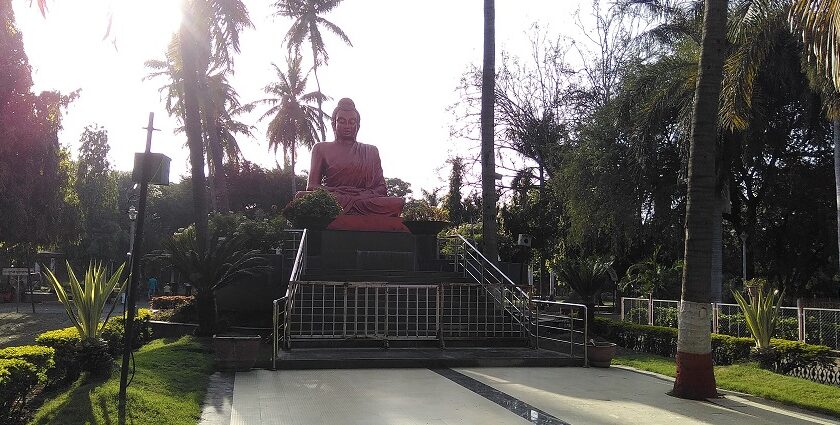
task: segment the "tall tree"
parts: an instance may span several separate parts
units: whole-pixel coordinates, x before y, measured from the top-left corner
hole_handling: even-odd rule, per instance
[[[482,202],[482,237],[484,245],[484,254],[491,262],[496,262],[498,258],[497,225],[496,219],[495,160],[494,131],[495,43],[495,0],[484,0],[484,35],[481,104],[481,128]]]
[[[460,225],[464,220],[464,208],[462,202],[462,196],[461,192],[463,184],[464,172],[464,166],[463,159],[457,156],[452,158],[448,162],[452,165],[449,182],[449,191],[447,198],[446,206],[448,211],[449,221],[454,225]]]
[[[319,92],[313,92],[305,93],[308,74],[302,75],[301,65],[302,59],[299,54],[287,57],[287,71],[283,72],[276,64],[272,64],[277,76],[277,81],[269,84],[264,88],[264,92],[272,97],[265,98],[255,101],[242,108],[250,110],[259,105],[265,105],[269,107],[259,120],[270,118],[267,134],[269,148],[274,148],[275,152],[279,146],[290,153],[290,178],[292,193],[296,192],[295,165],[295,155],[297,146],[301,145],[310,148],[318,141],[318,130],[324,131],[324,124],[318,114],[318,109],[310,104],[314,101],[323,102],[324,96]]]
[[[702,45],[691,131],[688,178],[688,199],[686,217],[685,263],[683,271],[683,284],[679,317],[679,330],[676,360],[677,372],[672,394],[680,398],[703,399],[717,396],[711,350],[710,322],[711,306],[710,280],[712,268],[712,248],[713,216],[716,200],[715,153],[718,130],[717,123],[726,44],[727,0],[705,0]]]
[[[118,246],[122,235],[116,216],[118,196],[115,176],[112,173],[108,159],[109,147],[107,130],[96,125],[86,126],[80,139],[79,157],[77,163],[75,184],[81,206],[84,226],[81,242],[82,255],[90,260],[117,260],[120,255]]]
[[[318,75],[318,68],[320,64],[327,65],[329,57],[326,49],[321,31],[321,26],[336,35],[349,46],[353,46],[351,41],[340,27],[322,17],[340,4],[342,0],[279,0],[274,4],[278,15],[293,18],[294,22],[286,35],[285,40],[290,53],[298,53],[304,41],[308,39],[311,47],[313,58],[313,68],[318,93],[322,92]],[[319,120],[323,121],[322,99],[318,98],[318,104]],[[325,127],[321,127],[321,139],[326,141]]]
[[[840,0],[795,0],[791,8],[789,18],[792,29],[801,34],[805,48],[807,61],[817,69],[813,79],[821,87],[827,106],[828,118],[832,120],[832,127],[834,147],[834,163],[838,256],[838,273],[840,273],[840,24]]]

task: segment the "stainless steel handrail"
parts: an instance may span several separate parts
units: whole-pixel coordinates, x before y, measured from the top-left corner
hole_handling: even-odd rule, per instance
[[[588,354],[586,348],[588,341],[588,309],[585,305],[579,304],[534,299],[517,285],[492,262],[487,259],[474,245],[461,235],[456,235],[443,236],[443,239],[459,240],[464,247],[460,253],[457,244],[455,248],[454,269],[458,271],[459,259],[463,258],[463,269],[464,273],[482,285],[498,285],[500,289],[500,298],[497,298],[495,293],[485,286],[485,290],[523,327],[523,333],[533,339],[534,347],[538,349],[540,339],[553,339],[539,334],[540,322],[538,303],[579,309],[583,310],[582,319],[567,318],[572,321],[569,331],[570,356],[573,355],[573,345],[583,346],[584,365],[588,366]],[[583,343],[575,343],[573,337],[575,333],[582,333],[574,330],[574,320],[583,320]],[[471,273],[467,257],[469,255],[474,260],[481,263],[481,277]],[[496,282],[490,282],[484,270],[488,267],[497,273]],[[506,286],[511,288],[510,296],[515,300],[509,299],[504,291]]]
[[[297,282],[306,268],[306,245],[308,230],[303,228],[298,245],[286,292],[284,296],[273,301],[273,330],[272,334],[273,342],[272,368],[276,368],[276,360],[281,345],[280,340],[288,346],[288,335],[290,326],[291,314],[290,314],[293,307],[294,297],[297,287]],[[280,304],[283,303],[283,318],[282,322],[283,332],[282,338],[280,335]]]

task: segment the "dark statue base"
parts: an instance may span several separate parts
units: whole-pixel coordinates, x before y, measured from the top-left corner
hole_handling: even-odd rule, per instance
[[[313,239],[317,238],[318,242],[309,245],[310,263],[306,266],[318,269],[359,270],[415,270],[416,256],[416,250],[414,236],[407,232],[383,231],[350,231],[324,230],[310,235]]]
[[[401,218],[397,217],[362,215],[340,215],[326,227],[330,230],[349,231],[392,232],[409,233],[409,229],[404,225]]]

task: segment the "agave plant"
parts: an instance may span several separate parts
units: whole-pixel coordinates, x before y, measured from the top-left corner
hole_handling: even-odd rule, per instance
[[[79,281],[68,261],[67,268],[72,299],[53,272],[48,268],[44,267],[47,280],[54,289],[70,320],[78,331],[80,340],[76,349],[76,356],[80,369],[89,373],[88,377],[99,378],[110,376],[112,360],[107,350],[107,345],[100,337],[105,324],[102,315],[107,301],[111,294],[122,292],[127,286],[124,281],[120,281],[125,264],[121,265],[109,278],[107,274],[107,269],[103,264],[91,263],[85,273],[83,282]]]
[[[258,250],[249,250],[244,248],[244,240],[242,236],[220,237],[216,234],[212,235],[203,252],[198,248],[194,227],[190,226],[163,243],[173,265],[187,277],[196,292],[195,301],[199,324],[197,335],[210,336],[215,330],[217,308],[216,304],[215,291],[233,283],[244,277],[257,275],[270,270]]]
[[[746,324],[752,335],[758,350],[763,350],[770,347],[770,339],[774,333],[780,317],[780,313],[783,294],[776,290],[768,288],[765,293],[764,285],[758,285],[750,292],[749,303],[739,292],[733,291],[733,296],[740,307],[744,315]]]
[[[125,264],[121,265],[111,276],[107,278],[107,268],[101,264],[91,263],[85,273],[83,282],[79,281],[70,264],[66,263],[72,299],[53,272],[48,268],[44,267],[47,281],[51,284],[64,308],[71,322],[77,329],[81,340],[88,340],[98,339],[104,326],[102,315],[108,298],[115,292],[119,294],[126,286],[120,280]]]

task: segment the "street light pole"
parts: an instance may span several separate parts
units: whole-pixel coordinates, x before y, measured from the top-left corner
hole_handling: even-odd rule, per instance
[[[130,275],[133,271],[133,259],[132,255],[134,247],[136,224],[137,214],[138,216],[137,210],[132,204],[128,210],[128,217],[130,221],[130,245],[128,253],[127,252],[129,271],[129,279],[131,279]],[[125,290],[122,296],[123,313],[125,313],[126,307],[126,301],[127,295]]]
[[[746,283],[747,277],[747,248],[746,243],[748,236],[746,232],[742,231],[740,234],[740,238],[742,242],[742,281]]]

